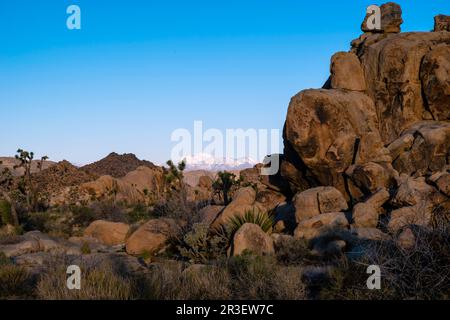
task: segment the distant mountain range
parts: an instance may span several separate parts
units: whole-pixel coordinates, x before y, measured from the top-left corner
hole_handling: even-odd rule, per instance
[[[194,156],[189,156],[185,158],[186,162],[186,171],[200,171],[198,170],[214,172],[223,171],[237,171],[246,169],[254,167],[258,162],[250,158],[246,158],[234,159],[223,157],[225,158],[216,158],[208,154],[198,154]]]

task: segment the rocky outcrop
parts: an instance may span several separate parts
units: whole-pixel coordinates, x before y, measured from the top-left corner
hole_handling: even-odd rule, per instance
[[[240,227],[238,231],[234,234],[231,250],[231,255],[234,256],[240,255],[246,252],[250,252],[257,255],[268,255],[274,253],[274,246],[273,239],[267,234],[256,224],[246,223]]]
[[[438,65],[448,59],[444,56],[438,57],[443,52],[442,45],[450,44],[450,32],[430,32],[428,33],[404,33],[385,36],[381,35],[372,35],[364,36],[357,41],[353,41],[353,51],[359,56],[365,75],[366,82],[368,87],[367,93],[374,101],[379,123],[379,132],[384,143],[388,144],[398,138],[403,131],[415,122],[423,120],[447,120],[446,114],[441,112],[448,109],[445,104],[440,105],[447,98],[435,94],[442,91],[445,86],[442,82],[434,90],[432,82],[438,79],[433,73],[441,74],[447,68],[445,64]],[[434,108],[430,108],[429,101],[431,102]]]
[[[101,220],[93,221],[84,231],[84,236],[93,238],[97,239],[106,245],[113,246],[125,243],[125,240],[130,228],[129,225],[123,223],[119,223]]]
[[[434,19],[435,23],[434,26],[434,30],[435,32],[444,31],[450,31],[450,16],[446,15],[437,15]]]
[[[85,183],[80,186],[80,193],[84,194],[86,200],[105,199],[109,199],[113,198],[116,200],[125,202],[130,204],[142,202],[143,203],[157,199],[163,192],[164,188],[164,174],[163,169],[158,167],[152,168],[145,166],[139,167],[135,170],[130,172],[122,178],[117,179],[110,176],[103,176],[96,180],[91,182]]]
[[[353,41],[350,52],[339,52],[331,58],[331,76],[323,88],[304,90],[293,97],[289,105],[284,130],[284,155],[280,170],[282,176],[296,195],[292,200],[296,213],[296,237],[309,239],[319,236],[325,230],[331,228],[348,228],[349,222],[359,238],[386,239],[385,234],[378,227],[395,234],[409,225],[414,224],[425,227],[433,227],[440,218],[447,222],[450,209],[449,187],[450,149],[449,117],[450,107],[450,34],[447,29],[449,17],[437,16],[435,32],[422,32],[400,33],[400,27],[403,21],[401,7],[394,3],[388,3],[381,6],[381,30],[369,30],[367,22],[370,15],[366,16],[362,28],[365,33]],[[336,206],[325,211],[321,210],[317,190],[321,187],[337,189],[351,208],[339,204],[343,199],[333,201]],[[282,224],[276,226],[275,230],[286,230]],[[351,218],[344,211],[352,211]]]
[[[346,169],[351,165],[370,161],[380,163],[390,163],[391,158],[380,137],[377,125],[377,116],[373,102],[367,95],[359,92],[352,92],[333,89],[329,90],[320,89],[318,90],[306,90],[293,97],[289,106],[285,127],[285,140],[293,149],[311,174],[312,178],[320,185],[333,186],[345,194],[346,188],[344,175]]]

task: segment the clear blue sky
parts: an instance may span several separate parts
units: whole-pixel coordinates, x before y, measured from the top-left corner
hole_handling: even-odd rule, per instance
[[[48,154],[53,161],[65,159],[79,164],[97,160],[112,151],[135,153],[139,156],[160,163],[169,158],[172,145],[169,134],[177,128],[192,129],[194,120],[203,120],[206,128],[252,128],[263,129],[282,128],[290,98],[302,89],[322,86],[328,75],[330,56],[337,51],[348,50],[350,41],[359,36],[365,9],[372,1],[228,0],[188,1],[43,0],[35,1],[15,0],[0,0],[0,155],[13,155],[18,146],[35,151],[37,155]],[[400,2],[404,12],[403,31],[430,31],[433,26],[433,18],[437,13],[450,14],[450,0],[406,0]],[[66,7],[71,4],[80,5],[82,12],[82,30],[72,32],[66,28]]]

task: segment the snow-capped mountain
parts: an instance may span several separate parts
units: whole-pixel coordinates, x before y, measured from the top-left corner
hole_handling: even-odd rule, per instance
[[[246,158],[234,159],[223,157],[225,158],[216,158],[211,155],[207,154],[199,154],[192,156],[188,156],[185,158],[186,162],[186,170],[191,171],[201,170],[212,171],[216,172],[219,171],[223,171],[242,170],[254,167],[258,162],[250,158]]]

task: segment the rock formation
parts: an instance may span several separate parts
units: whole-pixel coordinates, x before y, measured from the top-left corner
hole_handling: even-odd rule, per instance
[[[380,227],[395,233],[411,223],[430,228],[437,219],[447,219],[450,214],[449,181],[450,165],[450,46],[449,17],[440,15],[435,18],[435,32],[417,32],[401,33],[402,11],[399,5],[391,2],[381,6],[381,30],[369,30],[366,24],[369,14],[362,24],[363,35],[353,41],[350,52],[338,52],[331,59],[331,76],[323,88],[304,90],[293,97],[289,105],[284,131],[285,152],[280,172],[294,194],[293,200],[298,225],[295,233],[296,237],[307,238],[318,236],[325,227],[351,228],[356,235],[369,238],[383,238],[385,234],[376,228]],[[322,211],[320,196],[324,191],[321,187],[343,195],[332,197],[334,206]],[[403,239],[409,234],[404,232]]]

